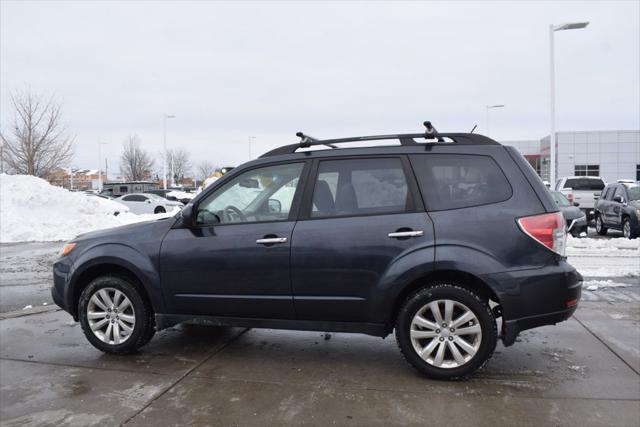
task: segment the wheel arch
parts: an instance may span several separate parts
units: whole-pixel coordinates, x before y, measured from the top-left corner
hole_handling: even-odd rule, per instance
[[[422,276],[415,278],[403,286],[402,290],[398,293],[394,300],[392,311],[389,318],[388,327],[388,332],[391,332],[401,306],[408,297],[419,290],[427,286],[438,283],[451,283],[467,289],[477,294],[485,302],[493,301],[500,305],[501,301],[498,295],[490,285],[475,275],[461,270],[447,269],[445,270],[436,270]]]
[[[154,308],[153,300],[145,283],[139,272],[122,262],[112,259],[107,259],[101,261],[95,262],[76,272],[71,282],[70,291],[68,295],[70,313],[77,321],[78,313],[78,303],[83,290],[96,278],[106,276],[113,276],[121,278],[129,282],[137,289],[141,296],[150,307]]]

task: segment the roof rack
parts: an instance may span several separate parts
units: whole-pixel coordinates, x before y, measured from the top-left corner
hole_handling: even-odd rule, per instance
[[[301,132],[297,132],[296,136],[300,138],[299,143],[285,145],[270,151],[259,157],[268,157],[277,155],[290,154],[294,153],[301,148],[307,148],[313,146],[326,146],[334,149],[339,148],[336,144],[367,141],[390,140],[395,139],[399,141],[401,146],[416,146],[424,144],[418,142],[413,138],[424,138],[428,140],[435,140],[436,142],[429,144],[449,144],[454,143],[457,145],[500,145],[499,143],[485,136],[479,134],[465,133],[439,133],[432,125],[430,121],[426,121],[423,123],[426,129],[424,133],[400,134],[374,135],[342,138],[321,140],[314,138]],[[448,139],[453,142],[445,141]]]

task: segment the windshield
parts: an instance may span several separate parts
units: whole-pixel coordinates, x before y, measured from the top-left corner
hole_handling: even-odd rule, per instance
[[[571,206],[571,204],[569,201],[562,193],[558,192],[551,192],[552,196],[557,204],[560,206]]]
[[[635,185],[631,186],[627,186],[627,192],[629,197],[629,201],[636,201],[640,200],[640,185]]]

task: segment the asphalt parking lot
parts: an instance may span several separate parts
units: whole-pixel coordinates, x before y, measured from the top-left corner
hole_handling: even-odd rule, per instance
[[[490,363],[473,378],[455,383],[425,380],[404,361],[392,336],[383,339],[353,334],[332,334],[328,340],[322,333],[263,330],[228,329],[190,325],[181,325],[162,331],[137,354],[126,356],[106,355],[92,348],[70,316],[50,305],[34,304],[33,308],[14,310],[26,301],[39,301],[50,284],[45,276],[47,252],[44,247],[16,248],[9,254],[3,246],[3,260],[13,259],[3,266],[0,326],[0,425],[30,425],[240,425],[454,425],[637,426],[640,419],[640,285],[585,293],[576,315],[565,323],[524,332],[513,347],[499,347]],[[23,292],[6,293],[11,284],[21,288]]]

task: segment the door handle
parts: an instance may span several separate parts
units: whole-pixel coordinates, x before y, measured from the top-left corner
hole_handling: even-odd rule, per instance
[[[398,238],[415,237],[419,237],[424,235],[424,232],[421,230],[417,230],[415,231],[400,231],[388,233],[388,237],[391,238]]]
[[[286,243],[288,238],[284,237],[274,237],[272,238],[267,238],[257,239],[256,242],[258,244],[268,245],[271,244]]]

